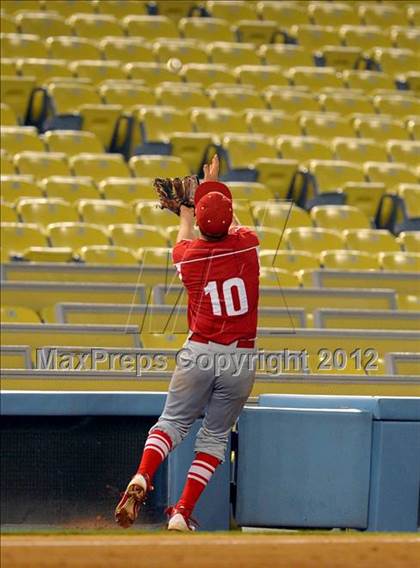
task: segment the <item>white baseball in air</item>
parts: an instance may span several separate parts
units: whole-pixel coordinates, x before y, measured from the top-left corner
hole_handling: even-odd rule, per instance
[[[177,58],[170,58],[167,62],[167,68],[172,72],[178,72],[181,70],[182,66],[182,61]]]

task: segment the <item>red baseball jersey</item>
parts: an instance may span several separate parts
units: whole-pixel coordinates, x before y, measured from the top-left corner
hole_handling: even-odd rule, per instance
[[[244,227],[232,228],[226,238],[216,242],[207,241],[203,239],[183,240],[176,244],[173,250],[173,259],[181,279],[188,292],[188,321],[190,330],[211,341],[226,345],[241,339],[256,339],[259,290],[259,279],[258,238],[254,232]]]

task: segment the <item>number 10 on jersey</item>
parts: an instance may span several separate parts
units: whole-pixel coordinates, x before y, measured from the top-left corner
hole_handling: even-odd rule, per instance
[[[224,302],[227,316],[236,316],[244,314],[248,311],[248,301],[244,281],[240,278],[236,277],[224,281],[222,285],[222,295]],[[204,290],[205,295],[209,294],[214,315],[218,316],[222,316],[222,307],[219,292],[216,281],[209,281]],[[235,308],[232,293],[233,289],[236,289],[239,302],[239,306]]]

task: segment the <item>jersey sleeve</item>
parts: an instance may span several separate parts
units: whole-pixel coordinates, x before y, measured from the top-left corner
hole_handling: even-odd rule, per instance
[[[186,251],[188,250],[191,245],[193,241],[184,239],[186,240],[182,240],[175,245],[172,252],[172,256],[174,264],[176,264],[182,261],[185,257]]]
[[[244,245],[248,247],[259,246],[259,240],[256,232],[246,227],[239,226],[234,229],[233,233],[238,235]]]

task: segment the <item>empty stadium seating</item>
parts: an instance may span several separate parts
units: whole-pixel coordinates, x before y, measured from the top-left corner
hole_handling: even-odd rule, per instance
[[[397,332],[416,328],[419,297],[415,275],[419,271],[420,89],[418,48],[420,13],[416,2],[282,2],[260,1],[94,2],[66,0],[4,1],[1,16],[1,253],[5,282],[2,312],[6,341],[22,351],[2,356],[2,365],[24,365],[30,348],[47,344],[74,345],[81,328],[46,327],[57,321],[56,306],[68,302],[79,302],[83,318],[73,322],[124,324],[127,310],[95,312],[85,306],[93,302],[130,304],[136,292],[139,304],[162,291],[158,304],[185,302],[176,288],[168,246],[175,244],[178,218],[157,208],[152,178],[200,174],[203,160],[216,150],[221,158],[221,174],[231,188],[235,201],[235,212],[242,224],[255,227],[260,240],[261,300],[260,327],[319,328],[393,330],[396,345],[404,343]],[[107,332],[99,328],[81,340],[84,345],[124,345],[175,348],[183,344],[184,334],[153,329],[155,319],[141,335],[118,337],[121,330]],[[306,341],[313,351],[318,344],[311,335],[292,344],[297,348]],[[392,345],[378,339],[381,362]],[[262,346],[278,344],[265,336]],[[297,313],[269,312],[276,307]],[[359,309],[360,317],[342,312]],[[171,285],[165,294],[159,286]],[[98,300],[93,294],[99,284]]]

